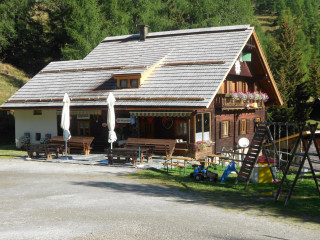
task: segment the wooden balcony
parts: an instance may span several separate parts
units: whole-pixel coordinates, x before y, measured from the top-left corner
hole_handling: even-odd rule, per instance
[[[252,100],[239,100],[233,99],[231,95],[227,94],[217,94],[215,98],[215,107],[221,108],[223,110],[234,110],[253,109],[261,109],[263,105],[262,101]]]

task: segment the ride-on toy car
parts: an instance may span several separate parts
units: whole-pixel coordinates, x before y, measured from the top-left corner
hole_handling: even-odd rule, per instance
[[[218,180],[218,174],[216,173],[214,173],[206,169],[202,169],[204,168],[200,166],[196,168],[195,168],[194,172],[192,172],[189,176],[197,181],[198,181],[202,180],[207,179],[212,182],[217,182]]]

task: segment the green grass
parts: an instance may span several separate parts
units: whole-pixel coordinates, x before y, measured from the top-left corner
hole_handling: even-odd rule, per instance
[[[0,61],[0,105],[4,102],[10,97],[20,88],[26,83],[29,79],[26,74],[22,71],[19,70],[11,65],[2,63]]]
[[[0,145],[0,159],[4,159],[11,158],[15,157],[24,156],[26,155],[26,151],[17,149],[15,146],[16,145]]]
[[[272,34],[273,33],[280,27],[275,24],[277,17],[278,16],[265,14],[259,14],[261,15],[256,15],[256,16],[258,20],[261,25],[262,29],[264,32],[268,32]]]
[[[310,119],[310,120],[307,121],[307,123],[314,124],[318,123],[318,125],[317,129],[320,129],[320,121],[318,121]]]
[[[230,174],[225,183],[213,183],[206,180],[197,182],[188,176],[193,171],[191,167],[186,170],[186,175],[179,175],[179,170],[169,170],[169,173],[163,170],[143,170],[136,173],[130,174],[131,177],[140,179],[145,183],[153,184],[161,186],[166,186],[181,193],[185,192],[190,194],[182,195],[182,198],[198,198],[200,202],[214,205],[228,210],[233,209],[239,211],[256,210],[261,215],[279,216],[293,218],[298,221],[307,221],[320,223],[320,199],[313,180],[304,180],[297,183],[296,187],[288,206],[284,208],[284,199],[274,203],[274,195],[279,185],[271,183],[267,184],[250,183],[246,190],[244,190],[244,183],[235,184],[236,174]],[[219,180],[224,171],[215,170],[213,171],[219,174]],[[183,199],[186,200],[193,200],[191,199]]]

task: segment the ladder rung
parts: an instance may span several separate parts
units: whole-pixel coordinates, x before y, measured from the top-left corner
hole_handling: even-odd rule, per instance
[[[256,157],[252,156],[248,156],[244,159],[250,161],[255,161]]]
[[[238,181],[247,181],[247,178],[240,176],[238,176]]]
[[[253,165],[250,165],[243,163],[242,167],[244,168],[251,169]]]
[[[248,176],[250,175],[243,173],[239,172],[238,176],[242,177],[243,178],[248,179]]]
[[[256,157],[258,154],[259,153],[247,153],[246,157]]]
[[[240,172],[250,174],[250,169],[242,168],[240,171]]]

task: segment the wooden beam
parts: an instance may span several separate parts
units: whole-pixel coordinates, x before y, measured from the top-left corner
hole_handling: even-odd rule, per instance
[[[143,100],[147,101],[158,100],[164,100],[183,101],[202,101],[205,99],[202,97],[115,97],[117,101],[118,100]],[[8,100],[5,102],[58,102],[62,102],[63,98],[49,98],[47,99],[24,99]],[[101,100],[105,101],[108,97],[88,97],[76,98],[70,97],[71,102],[72,101],[97,101]]]
[[[275,81],[273,77],[270,69],[265,56],[263,52],[262,48],[260,44],[257,36],[255,30],[253,30],[252,37],[253,35],[253,39],[256,44],[257,47],[257,51],[260,53],[258,55],[260,56],[263,63],[262,63],[263,65],[266,69],[267,75],[268,75],[272,86],[274,90],[274,92],[277,98],[277,103],[278,101],[279,105],[283,105],[283,102],[279,91],[276,85]]]
[[[70,69],[52,70],[43,70],[39,72],[42,73],[52,73],[65,72],[69,72],[86,71],[91,71],[102,70],[119,69],[133,69],[142,68],[146,68],[149,66],[145,65],[142,65],[138,66],[112,66],[104,67],[86,68],[76,68]]]
[[[213,64],[223,64],[227,61],[199,61],[197,62],[183,62],[169,63],[165,63],[164,66],[171,66],[186,65],[198,65]]]

